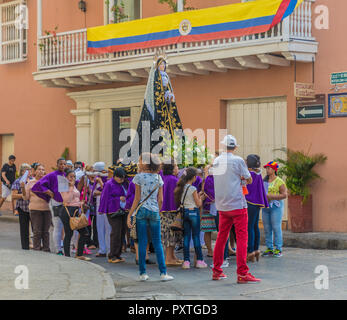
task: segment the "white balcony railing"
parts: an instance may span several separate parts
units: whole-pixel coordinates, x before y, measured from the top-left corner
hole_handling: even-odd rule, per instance
[[[38,44],[39,63],[38,68],[40,70],[72,66],[77,65],[127,59],[136,57],[153,56],[158,48],[139,49],[131,50],[109,54],[87,54],[87,33],[85,28],[80,30],[55,34],[57,36],[49,35],[39,37]],[[208,50],[218,48],[232,47],[250,45],[261,43],[287,41],[294,39],[309,41],[314,41],[312,34],[312,3],[316,0],[305,0],[291,16],[265,33],[259,33],[248,36],[228,38],[217,40],[190,42],[160,47],[168,54],[199,50]]]

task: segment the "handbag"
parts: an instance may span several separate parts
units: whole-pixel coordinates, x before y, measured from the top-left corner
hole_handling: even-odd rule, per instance
[[[137,240],[137,236],[136,221],[136,216],[140,208],[141,208],[145,201],[147,201],[154,192],[159,188],[160,184],[158,183],[157,185],[149,194],[143,201],[139,203],[135,210],[133,214],[133,221],[132,226],[130,230],[130,236],[133,240]]]
[[[53,216],[56,217],[60,217],[60,216],[63,211],[63,205],[58,205],[60,206],[52,206]]]
[[[120,208],[118,211],[114,212],[109,215],[111,219],[112,219],[122,216],[126,214],[125,210],[124,210]]]
[[[183,227],[184,209],[184,205],[183,205],[189,188],[191,187],[189,186],[188,186],[185,193],[183,200],[184,201],[181,201],[179,209],[177,210],[177,214],[173,222],[170,226],[170,229],[177,232],[181,232],[183,231]]]
[[[77,208],[74,212],[73,216],[71,218],[68,208],[65,206],[64,206],[70,218],[69,222],[71,230],[78,230],[88,226],[89,224],[89,222],[86,216],[83,212],[83,208],[80,215],[76,216],[76,213],[77,215],[79,211]]]

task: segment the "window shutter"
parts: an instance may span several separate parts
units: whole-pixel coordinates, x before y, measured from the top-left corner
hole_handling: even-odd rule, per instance
[[[14,63],[26,60],[27,54],[27,31],[25,23],[27,23],[27,15],[28,13],[25,0],[18,0],[5,3],[0,5],[0,64]]]

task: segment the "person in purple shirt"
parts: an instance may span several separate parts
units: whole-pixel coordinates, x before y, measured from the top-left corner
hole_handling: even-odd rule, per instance
[[[204,233],[204,239],[208,250],[207,257],[213,257],[212,240],[212,232],[217,231],[215,219],[217,212],[216,207],[215,209],[214,180],[213,175],[208,175],[208,168],[206,169],[207,176],[204,182],[203,187],[203,191],[206,197],[203,203],[203,211],[201,217],[201,229]]]
[[[247,184],[248,194],[246,197],[248,208],[248,249],[247,260],[253,262],[257,260],[258,262],[260,254],[259,245],[260,240],[259,221],[260,208],[268,208],[269,206],[265,190],[260,168],[261,163],[258,155],[251,154],[247,158],[246,163],[252,177],[252,183],[248,185]]]
[[[114,177],[106,182],[101,195],[99,211],[100,214],[106,214],[108,221],[111,226],[110,243],[110,252],[108,256],[108,262],[111,263],[125,262],[125,259],[121,257],[123,240],[126,232],[126,219],[127,217],[125,213],[126,195],[128,184],[126,180],[126,172],[121,168],[116,168],[114,171]],[[118,213],[120,214],[112,218],[112,213]]]
[[[182,233],[171,230],[170,226],[174,221],[176,217],[177,213],[177,206],[175,202],[174,193],[178,180],[177,176],[178,172],[178,168],[177,164],[173,163],[163,164],[162,177],[164,183],[163,190],[163,203],[160,214],[161,226],[161,233],[163,246],[166,250],[166,266],[182,266],[183,261],[178,259],[175,255],[175,248],[177,244],[181,243],[182,239]]]
[[[39,197],[45,200],[49,203],[52,212],[53,218],[53,224],[54,228],[53,235],[54,244],[58,255],[63,255],[61,239],[62,239],[63,225],[59,215],[60,210],[64,208],[62,196],[58,190],[58,176],[65,176],[66,162],[64,158],[59,158],[57,161],[57,170],[48,174],[42,178],[32,187],[32,191]]]

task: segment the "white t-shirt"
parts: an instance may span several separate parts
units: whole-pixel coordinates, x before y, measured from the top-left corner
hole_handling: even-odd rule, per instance
[[[214,183],[215,193],[215,200],[217,211],[232,211],[247,208],[247,203],[242,191],[241,178],[249,179],[251,175],[244,161],[241,157],[233,155],[232,153],[223,153],[215,159],[213,166]]]
[[[197,207],[193,195],[194,192],[197,191],[196,187],[192,186],[193,185],[186,184],[183,191],[181,199],[181,203],[183,200],[187,189],[189,186],[189,188],[186,195],[183,206],[184,206],[185,209],[193,209]]]

